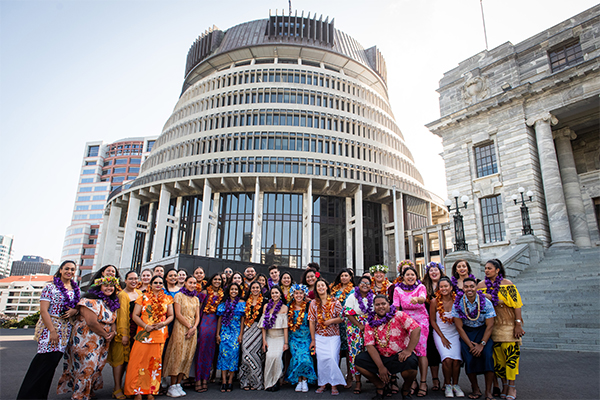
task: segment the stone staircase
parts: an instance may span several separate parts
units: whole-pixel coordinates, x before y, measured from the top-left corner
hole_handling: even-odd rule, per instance
[[[512,280],[518,287],[524,304],[523,311],[524,328],[526,332],[522,345],[527,348],[600,352],[600,249],[566,249],[552,248],[545,251],[544,258],[539,264],[530,266]]]

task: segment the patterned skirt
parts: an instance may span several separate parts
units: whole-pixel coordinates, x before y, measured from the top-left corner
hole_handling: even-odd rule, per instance
[[[128,396],[134,396],[140,394],[146,395],[149,394],[158,394],[160,387],[160,383],[162,368],[162,356],[164,343],[142,343],[136,340],[131,350],[124,387],[124,394]]]
[[[346,329],[347,339],[348,353],[350,364],[350,373],[353,375],[359,375],[355,368],[355,359],[358,354],[364,350],[364,341],[363,334],[358,327],[348,320],[347,321]],[[361,324],[366,324],[367,319],[367,315],[353,315]]]
[[[240,385],[242,388],[247,387],[251,387],[261,391],[264,388],[263,383],[263,370],[262,366],[265,358],[262,349],[262,331],[258,326],[258,322],[254,322],[250,327],[243,327],[245,330],[243,336],[241,354],[241,362],[239,372]]]

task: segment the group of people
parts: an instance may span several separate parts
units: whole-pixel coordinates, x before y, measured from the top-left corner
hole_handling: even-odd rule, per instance
[[[317,384],[316,393],[339,394],[339,386],[353,389],[356,394],[362,393],[362,375],[376,386],[376,399],[400,392],[403,398],[427,396],[427,374],[430,369],[434,385],[430,390],[441,390],[438,366],[442,364],[445,397],[465,397],[457,381],[463,363],[472,388],[471,399],[484,395],[477,383],[477,374],[485,374],[485,400],[498,397],[514,400],[516,396],[515,380],[518,373],[520,339],[523,335],[520,296],[514,284],[506,279],[501,261],[493,259],[485,264],[485,280],[477,281],[465,259],[455,262],[450,276],[446,276],[444,266],[434,262],[427,264],[422,283],[417,269],[409,259],[398,264],[398,277],[392,281],[387,278],[388,266],[376,265],[356,280],[351,269],[343,269],[331,283],[320,276],[318,263],[310,263],[297,284],[289,272],[281,272],[277,266],[270,266],[268,275],[258,274],[251,265],[242,273],[229,269],[208,277],[200,266],[190,275],[184,270],[165,270],[161,265],[138,273],[130,271],[121,279],[115,266],[107,265],[97,272],[88,291],[82,295],[74,279],[76,267],[70,260],[61,264],[52,282],[43,289],[40,304],[41,318],[36,327],[37,353],[30,365],[18,395],[18,399],[47,398],[56,367],[64,356],[64,369],[58,385],[58,393],[72,392],[72,399],[88,400],[103,386],[102,371],[107,361],[112,366],[114,382],[113,398],[152,399],[165,388],[168,397],[185,396],[184,386],[206,393],[217,372],[221,371],[221,392],[231,392],[236,374],[241,389],[276,391],[286,382],[293,384],[296,392],[309,392],[309,385]],[[340,359],[345,357],[347,376],[340,367]],[[403,381],[401,387],[396,374],[401,374]],[[499,387],[496,376],[502,380],[503,388]]]

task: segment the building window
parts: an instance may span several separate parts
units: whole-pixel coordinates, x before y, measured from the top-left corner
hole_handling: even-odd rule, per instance
[[[502,204],[501,195],[496,195],[498,196],[484,198],[480,199],[482,214],[482,220],[484,235],[484,242],[489,243],[503,241],[505,237],[505,233],[502,209]]]
[[[494,174],[498,172],[497,167],[496,156],[495,151],[495,147],[494,143],[489,143],[481,146],[474,147],[477,176],[478,178]]]
[[[276,264],[281,266],[297,268],[301,266],[302,232],[302,206],[303,198],[301,194],[264,193],[262,240],[261,246],[265,259],[265,264],[270,265]]]
[[[312,244],[311,257],[312,261],[320,264],[321,270],[333,273],[337,273],[342,269],[346,267],[346,203],[344,197],[322,196],[314,195],[312,201]]]
[[[114,161],[114,165],[123,165],[128,163],[128,159],[126,158],[120,158],[122,159],[117,159]]]
[[[252,250],[252,233],[254,198],[254,193],[222,193],[220,197],[219,215],[217,230],[217,245],[216,250],[217,258],[244,261],[249,262]]]
[[[97,146],[89,146],[88,148],[88,152],[87,157],[94,157],[98,156],[99,152],[99,146],[95,145]]]
[[[570,41],[555,48],[548,53],[550,59],[552,72],[556,72],[583,61],[583,57],[581,47],[579,42]]]
[[[153,139],[152,141],[148,141],[147,148],[147,152],[150,152],[152,149],[155,143],[155,142]]]

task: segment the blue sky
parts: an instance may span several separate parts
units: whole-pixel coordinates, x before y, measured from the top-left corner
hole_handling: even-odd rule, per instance
[[[246,21],[267,18],[270,9],[288,9],[288,1],[98,1],[18,1],[2,0],[0,8],[0,234],[15,234],[16,260],[26,253],[59,261],[65,230],[70,222],[79,170],[85,142],[95,140],[110,142],[126,137],[159,135],[180,94],[187,51],[196,37],[214,24],[222,30]],[[335,26],[358,40],[366,48],[377,44],[387,62],[389,92],[394,115],[429,189],[445,198],[446,192],[441,140],[428,132],[424,125],[440,117],[436,90],[444,72],[453,68],[461,61],[485,49],[479,0],[292,1],[293,9],[335,17]],[[515,44],[595,5],[596,1],[518,0],[484,0],[489,49],[508,41]]]

